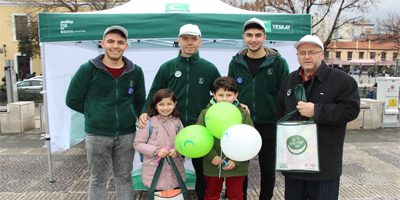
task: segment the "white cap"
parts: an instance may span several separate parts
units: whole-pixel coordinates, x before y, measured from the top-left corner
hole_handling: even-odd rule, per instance
[[[318,36],[310,35],[306,35],[297,42],[294,45],[294,47],[297,49],[300,44],[306,43],[310,43],[315,44],[319,46],[324,50],[324,47],[322,42],[319,38]]]
[[[243,27],[243,31],[247,25],[252,24],[257,24],[261,26],[265,31],[266,29],[263,21],[257,18],[253,18],[245,22],[244,26]]]
[[[126,39],[128,39],[128,31],[124,28],[122,26],[114,25],[115,26],[108,27],[105,31],[103,35],[103,41],[105,36],[105,35],[111,31],[115,30],[119,30],[120,31],[125,35]]]
[[[201,36],[201,33],[199,27],[197,25],[189,24],[185,24],[187,25],[183,25],[180,29],[180,31],[178,37],[179,37],[182,35],[188,34],[187,35]]]

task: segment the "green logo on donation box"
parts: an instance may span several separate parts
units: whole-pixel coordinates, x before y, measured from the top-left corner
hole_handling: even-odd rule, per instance
[[[287,139],[287,148],[289,152],[295,155],[299,155],[303,153],[304,153],[307,148],[307,142],[305,138],[301,136],[297,135],[293,135]]]
[[[189,4],[177,3],[168,3],[165,8],[165,12],[190,12],[189,8]]]

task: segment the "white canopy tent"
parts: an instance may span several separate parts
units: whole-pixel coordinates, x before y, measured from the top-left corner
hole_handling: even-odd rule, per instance
[[[123,5],[109,10],[83,13],[39,13],[39,27],[42,56],[42,71],[44,79],[44,97],[46,126],[46,132],[51,142],[51,153],[61,152],[84,139],[85,134],[83,130],[84,120],[83,115],[68,108],[65,104],[65,98],[70,80],[80,65],[103,52],[99,44],[105,29],[113,25],[121,25],[129,31],[129,49],[123,54],[142,68],[145,76],[145,85],[148,92],[159,66],[166,61],[178,55],[177,37],[180,27],[185,24],[190,23],[198,25],[202,32],[203,45],[200,49],[200,56],[210,61],[216,65],[222,76],[227,75],[228,67],[230,60],[240,49],[245,48],[242,38],[244,22],[251,18],[256,17],[264,21],[266,26],[267,40],[264,45],[278,50],[283,57],[287,60],[291,71],[297,69],[298,63],[293,44],[303,36],[311,33],[311,15],[272,14],[248,11],[236,8],[217,0],[204,0],[200,1],[192,0],[133,0]]]
[[[83,128],[83,117],[66,107],[64,102],[67,89],[72,76],[81,64],[103,52],[99,45],[104,29],[112,25],[122,25],[128,30],[130,47],[124,55],[143,68],[145,76],[145,84],[148,91],[156,72],[161,64],[170,59],[177,56],[179,49],[176,44],[179,27],[187,23],[197,24],[202,32],[203,45],[200,49],[200,56],[214,63],[220,71],[221,75],[227,75],[228,65],[233,55],[246,46],[242,39],[242,29],[244,22],[251,18],[256,17],[264,21],[268,30],[265,45],[278,50],[287,61],[292,71],[298,68],[298,64],[292,44],[303,36],[311,33],[311,15],[303,15],[272,14],[248,11],[236,8],[217,0],[151,0],[147,1],[133,0],[123,5],[112,9],[102,11],[82,13],[39,13],[39,20],[40,40],[42,44],[42,71],[45,81],[47,117],[47,133],[51,135],[52,153],[59,152],[67,149],[72,145],[82,140]]]

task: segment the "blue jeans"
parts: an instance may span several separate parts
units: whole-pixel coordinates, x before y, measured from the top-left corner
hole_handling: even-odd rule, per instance
[[[89,193],[89,200],[105,200],[107,193],[107,184],[109,177],[110,167],[111,161],[113,165],[113,171],[115,182],[116,195],[118,200],[133,200],[133,185],[131,176],[131,172],[133,167],[133,161],[134,155],[133,142],[135,135],[135,133],[123,135],[116,137],[99,136],[86,133],[86,143],[87,157],[89,165],[90,176]]]

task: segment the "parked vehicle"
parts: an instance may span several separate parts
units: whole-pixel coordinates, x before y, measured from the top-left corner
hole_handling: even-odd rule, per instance
[[[30,78],[27,80],[36,79],[42,79],[42,76],[35,76]]]
[[[17,89],[31,90],[34,91],[42,91],[43,89],[43,84],[41,79],[28,79],[23,81],[17,82]]]

